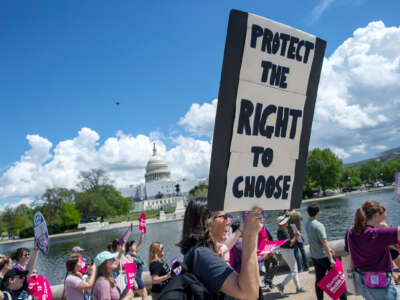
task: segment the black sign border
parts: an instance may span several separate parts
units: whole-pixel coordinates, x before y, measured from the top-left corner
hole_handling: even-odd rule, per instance
[[[241,66],[246,38],[248,13],[236,10],[231,10],[229,19],[221,77],[213,139],[208,191],[208,208],[212,211],[224,210],[224,205],[225,193],[227,182],[227,172],[229,167],[230,151],[235,114],[236,102]],[[291,197],[291,208],[298,208],[301,204],[306,162],[311,131],[314,111],[323,59],[326,46],[326,42],[320,38],[316,38],[316,42],[314,54],[306,95],[306,99],[303,114],[302,133],[300,139],[300,146],[299,157],[296,162],[295,171],[295,179],[292,190]]]

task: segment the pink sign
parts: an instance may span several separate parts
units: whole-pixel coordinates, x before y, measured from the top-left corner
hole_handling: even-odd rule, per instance
[[[318,282],[318,286],[324,291],[333,299],[335,300],[340,298],[342,294],[346,291],[346,287],[345,278],[341,261],[338,259],[336,259],[336,268],[334,269],[330,269],[328,273]]]
[[[137,267],[136,263],[125,263],[124,266],[126,274],[127,282],[129,291],[134,289],[134,282],[136,274],[137,268]]]
[[[147,229],[146,231],[146,215],[143,213],[142,213],[139,218],[139,230],[144,233],[146,233]]]
[[[264,249],[258,252],[257,255],[258,256],[263,256],[266,254],[270,253],[277,248],[278,248],[282,245],[287,242],[287,238],[286,240],[272,241],[267,242],[265,245]]]
[[[41,275],[36,275],[38,276],[31,276],[28,281],[28,291],[32,296],[33,298],[37,298],[40,300],[53,300],[53,297],[51,289],[48,280]]]

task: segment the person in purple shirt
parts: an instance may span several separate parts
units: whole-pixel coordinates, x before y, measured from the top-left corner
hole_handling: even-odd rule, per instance
[[[368,300],[378,300],[382,299],[391,300],[400,300],[400,294],[396,287],[391,275],[393,267],[390,253],[389,246],[397,243],[400,238],[400,227],[379,227],[379,224],[387,220],[386,208],[374,200],[370,200],[363,203],[362,207],[356,211],[353,227],[349,229],[345,239],[345,251],[350,252],[356,271],[354,274],[357,286],[362,296]],[[373,277],[384,287],[379,288],[370,287],[367,278],[369,272],[378,272],[382,275]]]

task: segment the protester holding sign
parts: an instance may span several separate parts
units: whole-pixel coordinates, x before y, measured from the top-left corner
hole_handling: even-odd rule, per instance
[[[92,288],[93,287],[96,275],[96,266],[93,264],[88,267],[88,272],[91,274],[87,283],[82,276],[81,270],[82,268],[82,263],[79,256],[76,255],[69,258],[66,263],[66,268],[67,272],[64,284],[64,291],[67,300],[80,300],[84,299],[84,291]]]
[[[11,258],[16,261],[15,266],[14,264],[13,268],[18,269],[22,271],[26,270],[28,271],[27,278],[31,275],[35,268],[37,262],[39,251],[39,249],[36,240],[34,243],[34,250],[32,255],[29,260],[30,252],[31,251],[27,248],[19,248],[14,252],[11,254]]]
[[[319,286],[318,287],[318,282],[322,279],[331,268],[335,268],[336,266],[333,250],[329,248],[327,241],[327,237],[325,227],[322,223],[317,220],[320,218],[321,213],[319,205],[317,203],[313,203],[306,208],[310,218],[306,224],[305,228],[306,230],[310,246],[310,252],[311,256],[315,269],[315,274],[316,278],[315,287],[316,295],[318,300],[323,300],[323,292]],[[347,296],[346,292],[339,298],[342,300],[346,300]]]
[[[385,207],[372,199],[363,203],[362,207],[357,209],[354,221],[354,226],[348,231],[348,236],[345,240],[345,251],[350,252],[356,271],[354,275],[356,283],[361,295],[368,300],[378,300],[382,299],[391,300],[396,300],[400,299],[400,294],[391,276],[393,269],[392,260],[388,246],[396,244],[400,237],[400,227],[380,227],[380,224],[386,221],[387,215]]]
[[[149,265],[150,273],[152,278],[152,282],[151,295],[153,300],[157,300],[159,297],[163,289],[167,284],[171,277],[171,273],[170,266],[163,259],[165,254],[165,250],[163,245],[159,242],[154,242],[150,245],[149,252]]]
[[[134,291],[139,294],[142,298],[143,300],[147,299],[147,290],[144,285],[142,278],[142,274],[144,265],[144,261],[142,257],[137,254],[137,253],[141,248],[143,244],[144,231],[142,231],[140,235],[139,241],[137,245],[135,241],[134,240],[130,241],[127,242],[125,246],[125,255],[128,260],[128,261],[135,262],[137,267],[136,272],[135,279],[139,289]]]
[[[72,248],[72,256],[76,256],[80,258],[79,259],[81,263],[81,268],[79,272],[82,274],[84,274],[86,273],[88,268],[88,264],[86,262],[83,258],[81,253],[85,250],[84,249],[78,246],[76,246]]]
[[[288,241],[281,246],[280,253],[290,268],[290,272],[285,278],[277,287],[282,296],[283,295],[285,286],[292,278],[296,287],[296,293],[307,291],[302,287],[301,287],[299,282],[297,264],[294,255],[294,251],[293,249],[296,239],[299,235],[299,233],[293,236],[290,236],[287,228],[290,217],[286,216],[279,216],[277,219],[277,223],[278,227],[277,236],[278,240],[286,240]]]
[[[192,258],[192,272],[204,285],[211,293],[216,294],[220,292],[232,297],[243,299],[258,299],[259,293],[259,270],[257,256],[256,242],[258,233],[262,227],[262,223],[258,220],[263,218],[259,211],[251,212],[246,218],[243,230],[243,242],[241,271],[239,275],[219,257],[216,252],[216,243],[221,241],[224,237],[228,226],[228,216],[222,211],[212,213],[208,210],[206,201],[198,200],[197,201],[191,200],[187,206],[184,218],[181,241],[177,244],[180,249],[186,263],[188,258]]]
[[[264,265],[265,267],[264,284],[268,291],[273,290],[273,279],[276,273],[279,269],[279,262],[273,250],[270,252],[265,254],[261,256],[263,259]],[[268,242],[273,241],[273,237],[266,224],[265,223],[258,236],[258,251],[260,252],[265,249]]]

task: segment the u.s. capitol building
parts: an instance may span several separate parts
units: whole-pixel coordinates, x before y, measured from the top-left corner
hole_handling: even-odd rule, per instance
[[[135,186],[131,186],[127,188],[123,188],[119,189],[121,193],[124,197],[129,197],[133,199],[135,203],[134,211],[165,210],[163,209],[174,208],[177,206],[177,201],[181,205],[186,202],[188,191],[198,183],[196,182],[184,180],[175,181],[171,179],[171,175],[167,163],[157,155],[157,150],[154,143],[153,149],[153,153],[146,166],[145,179],[145,183]]]

